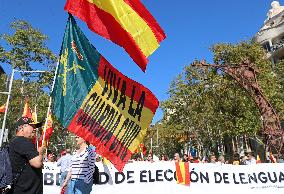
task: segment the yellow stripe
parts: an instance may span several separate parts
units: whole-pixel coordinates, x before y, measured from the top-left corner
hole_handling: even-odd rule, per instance
[[[179,183],[181,184],[185,184],[185,167],[184,162],[181,162],[179,163],[182,176],[183,182]]]
[[[102,90],[103,92],[104,80],[100,77],[89,93],[82,104],[81,108],[83,108],[85,105],[90,96],[95,92],[102,98],[104,102],[105,102],[115,109],[115,110],[120,112],[122,115],[120,122],[117,128],[119,130],[122,126],[124,121],[128,118],[132,120],[141,127],[141,131],[140,132],[137,136],[135,140],[131,143],[128,149],[133,153],[141,142],[142,138],[146,135],[147,128],[148,128],[152,120],[153,114],[151,110],[145,107],[143,108],[141,116],[140,122],[139,122],[137,117],[134,118],[128,114],[128,108],[130,105],[130,98],[126,97],[125,109],[123,111],[121,105],[118,109],[116,105],[112,103],[113,93],[112,96],[108,101],[106,98],[108,96],[101,96]],[[125,132],[125,130],[123,130],[116,138],[120,140]],[[138,102],[134,101],[132,107],[136,107]],[[90,103],[88,103],[90,106],[94,104],[93,100],[88,102]],[[115,137],[118,133],[117,129],[114,133]],[[118,98],[120,95],[120,91],[118,91]],[[95,107],[98,108],[100,107]]]
[[[122,0],[87,0],[88,2],[96,5],[96,6],[112,15],[121,26],[125,30],[132,36],[138,46],[146,57],[147,57],[153,53],[159,46],[159,44],[154,34],[151,29],[143,19],[126,3]]]

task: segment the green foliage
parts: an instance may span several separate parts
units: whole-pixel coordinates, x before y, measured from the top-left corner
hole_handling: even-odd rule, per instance
[[[32,63],[37,63],[42,64],[45,66],[49,66],[55,62],[56,58],[54,54],[47,47],[45,43],[47,39],[47,36],[42,34],[39,30],[34,29],[30,24],[25,21],[21,20],[17,20],[12,23],[10,27],[15,31],[13,35],[4,34],[0,37],[5,40],[7,45],[5,48],[11,48],[6,50],[2,47],[0,50],[0,61],[11,65],[15,68],[23,69],[28,70],[32,70]]]
[[[6,65],[18,70],[44,70],[48,72],[39,76],[35,74],[21,74],[25,79],[24,85],[20,79],[14,80],[13,84],[11,97],[6,124],[6,126],[9,130],[9,138],[11,138],[15,135],[14,122],[22,115],[23,111],[25,97],[29,95],[29,105],[32,109],[37,106],[38,121],[45,121],[49,101],[48,88],[50,89],[54,74],[56,57],[46,45],[48,37],[40,32],[39,30],[35,29],[28,23],[22,20],[16,20],[10,25],[14,33],[10,35],[6,34],[0,35],[1,39],[0,46],[0,61]],[[54,153],[61,151],[66,146],[70,148],[71,146],[75,147],[74,142],[74,137],[55,120],[53,125],[54,131],[48,148]],[[7,75],[0,75],[0,92],[8,91],[7,85]],[[5,104],[8,96],[0,93],[0,105]],[[1,121],[4,115],[0,115]]]
[[[181,134],[187,134],[187,138],[182,144],[191,141],[192,145],[212,152],[216,150],[216,145],[223,144],[224,138],[229,137],[233,138],[245,135],[249,137],[255,137],[261,126],[260,114],[253,100],[243,88],[232,78],[223,72],[215,68],[202,68],[189,65],[185,67],[183,72],[171,83],[169,91],[169,99],[163,102],[161,106],[164,112],[163,127],[165,129],[173,128],[173,130],[169,130],[167,134],[174,134],[173,139],[178,140]],[[258,73],[257,78],[262,89],[265,95],[283,119],[284,102],[283,97],[283,83],[284,70],[283,65],[279,64],[272,68],[272,64],[266,58],[266,54],[259,44],[251,42],[242,42],[236,45],[228,44],[220,44],[214,45],[211,49],[214,54],[214,63],[221,65],[237,65],[248,59],[256,65]]]
[[[49,73],[42,74],[37,81],[41,88],[47,87],[50,88],[52,82],[53,74],[54,69],[57,58],[52,52],[46,45],[46,42],[49,38],[38,30],[33,28],[28,22],[21,20],[15,20],[9,27],[15,32],[11,35],[5,34],[0,35],[0,37],[3,41],[5,46],[0,46],[0,62],[11,66],[15,69],[22,70],[39,70],[41,66],[44,69]]]

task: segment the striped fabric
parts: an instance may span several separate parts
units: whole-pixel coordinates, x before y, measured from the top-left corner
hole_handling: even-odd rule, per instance
[[[71,179],[79,179],[84,180],[85,183],[90,183],[90,181],[92,181],[94,170],[95,172],[95,153],[93,149],[87,148],[83,153],[77,154],[77,153],[73,156],[71,166],[71,170],[72,174]]]
[[[189,185],[190,185],[190,177],[189,166],[189,162],[176,162],[175,164],[176,168],[176,172],[177,182],[178,184]]]

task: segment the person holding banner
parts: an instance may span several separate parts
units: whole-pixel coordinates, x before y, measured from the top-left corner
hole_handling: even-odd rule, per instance
[[[247,165],[256,164],[256,160],[253,153],[251,153],[251,152],[247,154],[247,159],[245,164]]]
[[[60,166],[60,185],[62,186],[65,180],[68,173],[68,169],[71,164],[71,161],[72,157],[70,153],[71,153],[70,149],[66,149],[61,152],[61,157],[57,162],[57,166]]]
[[[67,185],[67,188],[68,194],[90,194],[91,190],[92,190],[93,180],[93,174],[95,170],[95,162],[96,156],[94,148],[91,148],[86,141],[82,138],[77,136],[76,139],[78,148],[79,148],[75,154],[72,158],[68,173],[66,178],[62,186],[64,189]]]

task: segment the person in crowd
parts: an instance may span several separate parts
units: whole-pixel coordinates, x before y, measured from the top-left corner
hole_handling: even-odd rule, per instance
[[[66,178],[68,171],[69,166],[71,165],[71,161],[72,157],[70,153],[70,149],[66,149],[61,152],[61,156],[59,160],[57,162],[57,166],[60,166],[60,185],[62,186],[64,181]]]
[[[201,161],[201,163],[209,163],[208,157],[206,156],[204,156]]]
[[[147,157],[146,161],[150,162],[154,162],[152,155],[152,154],[149,153]]]
[[[240,165],[246,165],[247,157],[248,156],[241,156],[240,159]]]
[[[143,161],[142,157],[140,156],[139,155],[136,159],[136,161]]]
[[[188,154],[184,154],[182,160],[184,162],[188,162],[189,160]]]
[[[162,154],[160,158],[160,161],[168,161],[168,159],[167,155],[163,154]]]
[[[174,156],[174,161],[177,162],[181,162],[181,159],[179,153],[175,153]]]
[[[68,185],[67,189],[68,193],[69,194],[90,194],[91,190],[92,190],[93,180],[93,174],[95,170],[95,164],[96,156],[94,148],[89,147],[87,142],[82,138],[77,136],[76,138],[78,149],[74,156],[73,156],[71,160],[71,164],[65,180],[62,185],[63,189],[64,188]]]
[[[218,158],[218,162],[216,163],[221,164],[225,164],[226,163],[225,159],[223,155],[220,155]]]
[[[55,158],[54,154],[50,153],[47,155],[47,162],[55,162]]]
[[[279,163],[284,163],[284,161],[283,157],[284,159],[283,154],[281,157],[280,153],[276,159],[276,162]]]
[[[213,153],[210,157],[210,163],[216,163],[216,157]]]
[[[239,155],[240,154],[235,153],[234,155],[232,164],[235,165],[240,165],[240,162],[239,157],[240,159]]]
[[[192,163],[200,163],[200,158],[201,157],[198,156],[194,157]]]
[[[256,164],[256,160],[253,154],[253,152],[252,154],[251,152],[247,154],[246,166],[247,165]]]
[[[191,154],[188,158],[188,162],[193,163],[194,163],[194,157],[192,157]]]
[[[9,145],[9,155],[11,162],[12,169],[14,178],[14,189],[13,194],[42,194],[43,192],[42,172],[43,160],[43,154],[44,146],[42,146],[37,149],[33,143],[32,140],[35,136],[36,129],[41,127],[42,123],[35,123],[30,119],[26,117],[22,117],[16,121],[15,127],[16,129],[16,138],[12,139]]]

